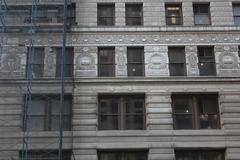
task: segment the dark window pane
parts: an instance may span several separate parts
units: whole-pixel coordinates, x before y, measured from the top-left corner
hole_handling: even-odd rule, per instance
[[[106,99],[100,100],[100,113],[103,114],[118,114],[118,102],[116,98],[112,98],[110,99]]]
[[[129,72],[128,76],[143,76],[144,75],[143,72],[143,65],[141,64],[134,64],[136,65],[129,64],[128,67],[128,72]]]
[[[143,115],[139,115],[137,116],[126,116],[126,129],[132,130],[143,129],[143,123],[144,123],[143,119]]]
[[[104,115],[100,116],[100,122],[99,120],[100,124],[100,128],[98,129],[103,130],[117,130],[118,128],[118,116],[109,116]]]
[[[67,77],[72,77],[73,75],[73,64],[74,52],[72,47],[67,47],[65,53],[65,71],[64,76]],[[56,77],[60,77],[61,75],[61,65],[62,57],[61,59],[62,53],[62,48],[56,48],[57,59],[56,72]]]
[[[185,65],[185,48],[183,47],[170,47],[168,48],[169,64],[170,76],[182,76],[186,75],[185,70],[186,72]]]
[[[114,25],[115,9],[114,5],[110,4],[102,4],[100,5],[99,3],[98,8],[98,25],[110,26]]]
[[[132,99],[130,98],[126,100],[126,113],[129,114],[143,114],[144,112],[144,104],[143,100]]]
[[[28,160],[58,160],[58,150],[28,150]],[[71,160],[71,151],[69,150],[63,150],[63,160]],[[22,156],[22,152],[20,150],[19,155],[20,158]]]
[[[146,150],[128,151],[124,151],[118,150],[116,151],[99,151],[98,154],[99,160],[147,160],[148,154],[147,156],[147,152]]]
[[[175,150],[176,156],[176,160],[224,160],[224,151],[222,150],[177,150],[176,152]]]
[[[31,118],[31,122],[30,126],[31,126],[30,130],[33,131],[44,131],[45,129],[45,117],[41,116],[32,116]]]
[[[101,77],[114,76],[115,72],[115,53],[114,48],[99,48],[98,53],[98,75]]]
[[[170,76],[184,76],[185,74],[185,65],[183,64],[169,64]]]
[[[128,70],[128,76],[143,76],[144,74],[144,52],[143,48],[128,48],[127,52]]]
[[[176,115],[175,118],[175,129],[192,129],[193,127],[192,120],[192,116],[190,115]]]
[[[198,51],[199,65],[199,71],[201,76],[209,76],[213,75],[212,76],[216,75],[215,60],[214,54],[214,50],[213,47],[198,47]]]
[[[141,25],[143,24],[142,19],[143,19],[142,16],[143,16],[142,9],[142,4],[126,4],[126,25],[131,25],[129,26],[136,25]]]
[[[240,16],[238,17],[234,17],[234,24],[239,26],[240,24]]]

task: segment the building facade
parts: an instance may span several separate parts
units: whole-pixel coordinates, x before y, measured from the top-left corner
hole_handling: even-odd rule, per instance
[[[240,31],[240,1],[224,0],[80,0],[72,0],[68,8],[68,19],[67,46],[66,51],[64,131],[63,137],[64,160],[203,160],[240,160]],[[56,159],[58,148],[58,129],[60,81],[61,56],[62,38],[61,28],[62,24],[63,2],[59,0],[40,0],[38,6],[37,24],[38,28],[35,37],[35,58],[33,64],[31,124],[29,138],[29,156],[31,160],[46,159]],[[28,62],[29,34],[29,17],[31,6],[31,0],[8,0],[8,13],[6,17],[6,31],[0,71],[0,160],[18,160],[21,156],[23,128],[24,98],[26,91],[26,67]]]

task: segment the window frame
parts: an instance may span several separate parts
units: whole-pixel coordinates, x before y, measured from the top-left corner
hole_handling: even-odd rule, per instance
[[[136,155],[140,153],[144,153],[145,155],[145,160],[149,159],[148,158],[149,150],[147,149],[110,149],[106,150],[97,150],[97,154],[98,160],[103,160],[105,159],[101,159],[101,154],[106,153],[104,154],[109,153],[113,153],[117,154],[116,153],[120,155],[118,158],[120,157],[121,160],[125,160],[125,158],[124,158],[127,153],[135,153]]]
[[[115,51],[115,47],[98,47],[98,77],[114,77],[115,75],[115,71],[116,65],[115,58],[116,54]],[[112,57],[112,62],[106,63],[101,62],[100,59],[100,51],[102,50],[106,51],[107,50],[109,54],[109,52],[110,50],[112,55],[111,59]],[[111,69],[112,69],[111,71],[111,75],[107,76],[104,76],[100,75],[101,67],[103,66],[112,66]]]
[[[126,3],[125,6],[125,20],[126,26],[142,26],[144,25],[143,8],[143,3]],[[128,15],[127,8],[131,8],[129,7],[139,7],[141,14],[141,16],[132,16]],[[136,18],[140,19],[141,24],[134,24],[132,25],[130,22],[129,24],[130,19],[133,19]]]
[[[174,47],[168,47],[168,51],[169,65],[169,75],[172,76],[186,76],[187,74],[186,60],[186,56],[185,47],[183,46],[178,46]],[[180,50],[179,53],[183,54],[184,60],[183,62],[171,62],[170,54],[174,52],[170,52],[170,50],[173,50],[171,49],[177,50],[175,49]],[[183,74],[181,75],[175,75],[171,74],[171,69],[172,67],[171,66],[176,64],[182,64],[183,66]],[[181,52],[182,51],[184,52]]]
[[[97,25],[100,26],[114,26],[115,24],[116,19],[115,14],[115,3],[98,3],[97,6]],[[108,7],[110,8],[111,7],[113,14],[112,12],[112,16],[106,17],[104,17],[100,16],[100,8],[105,8]],[[105,25],[100,23],[100,19],[109,19],[111,18],[112,20],[112,24],[109,24]]]
[[[178,160],[179,157],[177,157],[179,154],[183,154],[185,151],[185,153],[189,153],[194,152],[191,154],[195,153],[193,154],[197,156],[197,159],[195,160],[201,160],[203,159],[199,159],[203,156],[201,155],[211,152],[217,152],[224,158],[221,160],[225,160],[224,157],[225,159],[226,149],[222,148],[210,148],[212,149],[204,148],[193,149],[189,148],[176,148],[174,149],[175,159]],[[194,158],[192,157],[187,157],[190,158]]]
[[[172,112],[173,122],[173,126],[175,130],[188,130],[190,129],[188,128],[182,129],[177,128],[176,119],[177,115],[192,115],[191,117],[192,127],[191,129],[206,130],[205,128],[201,128],[200,119],[200,115],[198,101],[200,99],[204,100],[212,98],[216,101],[216,112],[214,115],[216,114],[217,115],[217,119],[216,124],[217,122],[217,128],[211,128],[211,130],[216,130],[221,129],[220,116],[219,99],[219,95],[216,93],[207,93],[202,94],[198,93],[190,94],[177,93],[173,93],[171,96],[172,103],[171,101],[171,103],[173,111]],[[175,102],[177,98],[186,98],[188,102],[188,104],[191,110],[191,113],[178,113],[176,114],[175,110],[176,110]],[[213,115],[213,113],[208,113],[208,115]]]
[[[146,113],[145,94],[141,93],[138,93],[134,94],[99,94],[98,97],[98,130],[102,131],[105,130],[146,130]],[[143,120],[142,128],[140,129],[130,129],[126,128],[126,122],[128,113],[126,113],[126,107],[125,103],[127,99],[127,98],[131,98],[141,100],[143,105],[142,112],[143,113],[135,113],[130,115],[138,116],[142,116]],[[101,111],[101,101],[106,99],[110,99],[112,100],[113,98],[117,99],[117,113],[113,114],[102,114]],[[102,128],[101,126],[102,121],[101,120],[101,116],[117,116],[118,127],[117,125],[115,129]]]
[[[193,9],[194,23],[195,26],[210,26],[212,24],[211,19],[211,13],[210,6],[210,2],[208,3],[193,3]],[[207,15],[208,17],[208,19],[209,23],[207,24],[202,24],[196,23],[196,15]],[[208,5],[208,10],[207,8],[208,12],[209,13],[201,13],[200,10],[200,6],[203,5]],[[198,12],[196,13],[195,14],[194,7],[197,6],[197,8]]]
[[[44,114],[40,115],[32,113],[31,113],[28,115],[32,118],[41,116],[43,119],[43,128],[42,128],[39,130],[37,130],[29,128],[31,132],[51,131],[57,131],[52,128],[53,121],[52,123],[52,118],[57,116],[58,117],[60,116],[57,114],[52,113],[52,108],[55,106],[51,103],[55,101],[55,100],[60,101],[60,95],[54,94],[47,94],[43,95],[33,94],[32,97],[32,102],[34,102],[34,100],[41,100],[45,102],[42,104],[41,104],[44,109]],[[67,117],[68,120],[69,118],[69,124],[66,124],[67,128],[65,129],[63,126],[63,131],[71,131],[72,129],[72,112],[73,98],[71,94],[65,94],[64,96],[65,102],[67,99],[70,103],[70,106],[66,106],[70,108],[68,108],[69,113],[63,113],[63,120]],[[24,126],[28,124],[25,124],[24,121],[24,116],[22,116],[22,121],[23,131],[28,126]],[[23,113],[24,115],[26,111],[24,106],[26,105],[26,98],[25,100],[26,94],[23,98],[24,100]],[[63,123],[65,123],[64,120]]]
[[[45,57],[45,48],[43,47],[36,47],[32,48],[34,49],[34,54],[35,55],[31,55],[30,47],[28,47],[27,52],[27,56],[26,71],[26,78],[28,73],[28,68],[29,62],[32,68],[32,72],[33,78],[43,78],[44,76],[44,67],[45,63],[44,65]],[[43,54],[41,56],[42,60],[41,58],[41,63],[36,62],[36,54],[41,54],[39,53]],[[36,74],[34,68],[40,68],[40,72]],[[34,62],[30,63],[32,61],[32,57]],[[31,56],[35,56],[33,57]]]
[[[214,46],[197,46],[197,50],[198,62],[199,75],[202,76],[215,76],[217,75],[216,62],[215,57],[215,53]],[[210,64],[214,65],[214,69],[211,74],[209,74],[201,72],[201,66],[205,65],[203,64]],[[206,52],[210,52],[211,51],[212,56],[208,56],[206,53]],[[204,56],[200,57],[201,50],[203,50],[203,52]]]
[[[240,13],[239,15],[235,15],[234,12],[234,8],[236,8],[234,7],[239,8],[239,13],[240,11],[240,3],[232,3],[233,16],[234,22],[235,27],[236,26],[240,26]],[[239,23],[237,25],[235,18],[238,18],[239,19]]]
[[[145,56],[144,47],[127,47],[127,75],[130,77],[144,77],[145,75]],[[142,62],[133,62],[130,58],[131,50],[141,50],[140,55],[141,53],[141,58]],[[134,65],[138,65],[140,66],[141,64],[141,75],[134,75],[134,73],[130,70],[132,65],[133,67]]]
[[[166,25],[169,26],[179,26],[183,25],[183,16],[182,7],[182,3],[165,3],[165,13]],[[168,13],[168,9],[169,7],[173,7],[177,8],[178,7],[179,9],[179,13],[180,11],[179,15],[169,15]],[[179,24],[167,23],[171,21],[168,21],[169,18],[174,18],[174,16],[177,20],[178,18],[180,23]]]
[[[71,62],[72,63],[67,63],[67,62],[65,59],[65,69],[64,77],[67,78],[73,78],[74,74],[74,47],[66,47],[65,54],[65,58],[66,60],[67,59],[66,56],[70,54]],[[62,66],[61,62],[61,58],[62,48],[60,47],[53,47],[56,52],[56,70],[55,75],[56,73],[56,78],[60,78],[61,76],[61,66]],[[67,69],[68,68],[70,68],[71,69],[69,73]],[[60,51],[60,52],[57,51],[61,50]]]

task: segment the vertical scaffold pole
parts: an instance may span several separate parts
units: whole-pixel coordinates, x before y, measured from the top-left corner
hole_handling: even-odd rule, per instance
[[[35,54],[35,50],[34,46],[35,42],[36,24],[37,10],[37,4],[38,0],[32,0],[31,15],[31,23],[29,31],[30,38],[29,39],[29,44],[27,62],[28,60],[27,67],[27,73],[26,71],[27,77],[27,88],[25,96],[24,113],[23,123],[24,129],[23,127],[22,144],[22,160],[28,160],[28,151],[29,143],[28,145],[29,135],[29,131],[31,124],[31,119],[30,112],[31,114],[32,96],[32,87],[33,73],[32,75],[33,68],[32,63],[33,65]]]
[[[63,147],[63,121],[64,103],[65,85],[65,63],[66,45],[66,40],[67,24],[68,0],[64,0],[64,7],[63,22],[62,39],[62,45],[61,62],[61,85],[60,102],[60,107],[59,130],[59,153],[58,158],[59,160],[63,160],[63,151],[62,153]]]
[[[3,52],[4,40],[4,34],[6,27],[5,21],[5,17],[7,12],[7,5],[6,0],[0,0],[0,64],[2,61],[1,62]]]

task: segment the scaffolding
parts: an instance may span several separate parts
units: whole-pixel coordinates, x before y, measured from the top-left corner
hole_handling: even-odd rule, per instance
[[[4,38],[4,34],[6,27],[5,23],[5,19],[7,11],[7,5],[6,0],[0,0],[0,28],[1,26],[0,31],[0,36],[1,34],[0,39],[0,64],[1,62],[2,54],[3,54]]]

